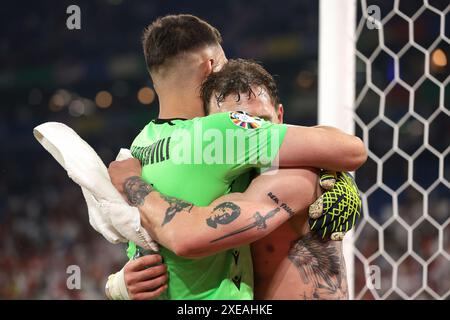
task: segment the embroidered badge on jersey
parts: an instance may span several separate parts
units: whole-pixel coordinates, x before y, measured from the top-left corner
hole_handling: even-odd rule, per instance
[[[237,111],[235,112],[230,112],[230,120],[236,125],[243,128],[248,129],[255,129],[260,127],[263,120],[257,117],[254,117],[245,112],[241,111]]]

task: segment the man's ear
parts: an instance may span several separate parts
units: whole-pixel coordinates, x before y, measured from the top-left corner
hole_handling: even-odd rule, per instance
[[[214,59],[208,59],[205,63],[204,74],[205,78],[209,76],[213,71]]]
[[[282,104],[280,104],[282,103],[278,104],[277,111],[277,117],[279,121],[279,123],[283,123],[284,109]]]

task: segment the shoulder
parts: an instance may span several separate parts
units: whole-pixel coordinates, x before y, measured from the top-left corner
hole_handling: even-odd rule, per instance
[[[219,128],[242,129],[256,129],[262,126],[265,122],[264,120],[258,117],[252,115],[243,111],[228,111],[230,112],[225,112],[213,114],[202,118],[197,118],[202,124],[207,126]]]

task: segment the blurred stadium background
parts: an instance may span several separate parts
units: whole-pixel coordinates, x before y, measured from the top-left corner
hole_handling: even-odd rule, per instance
[[[143,126],[158,113],[158,103],[147,74],[140,45],[141,31],[155,18],[170,13],[191,13],[207,20],[221,31],[227,56],[259,60],[276,78],[286,111],[285,122],[312,126],[317,123],[319,2],[294,0],[200,1],[163,1],[96,0],[92,1],[20,1],[3,3],[0,18],[2,34],[0,38],[0,143],[2,147],[0,159],[0,299],[104,299],[103,288],[107,275],[118,270],[125,261],[125,247],[109,244],[89,226],[86,208],[79,188],[68,179],[64,171],[32,137],[32,127],[47,121],[64,122],[72,127],[96,149],[106,164],[112,161],[119,148],[128,145]],[[355,232],[355,297],[359,299],[390,298],[450,298],[450,167],[449,163],[450,127],[449,57],[450,17],[448,1],[359,0],[356,38],[356,134],[363,138],[370,150],[369,160],[356,174],[358,183],[364,194],[364,218]],[[375,4],[381,9],[382,30],[365,28],[364,9]],[[66,25],[66,9],[72,3],[81,7],[81,30],[67,30]],[[68,290],[66,268],[73,264],[81,266],[82,290]],[[364,266],[377,265],[381,270],[381,287],[368,290]]]

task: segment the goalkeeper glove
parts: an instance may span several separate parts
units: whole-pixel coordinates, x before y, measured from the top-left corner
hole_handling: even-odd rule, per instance
[[[310,229],[318,233],[322,238],[329,237],[333,240],[342,240],[346,232],[350,230],[356,223],[360,216],[361,206],[361,198],[357,187],[352,176],[346,172],[338,172],[338,173],[323,171],[320,176],[320,184],[326,191],[309,207],[309,221]]]

